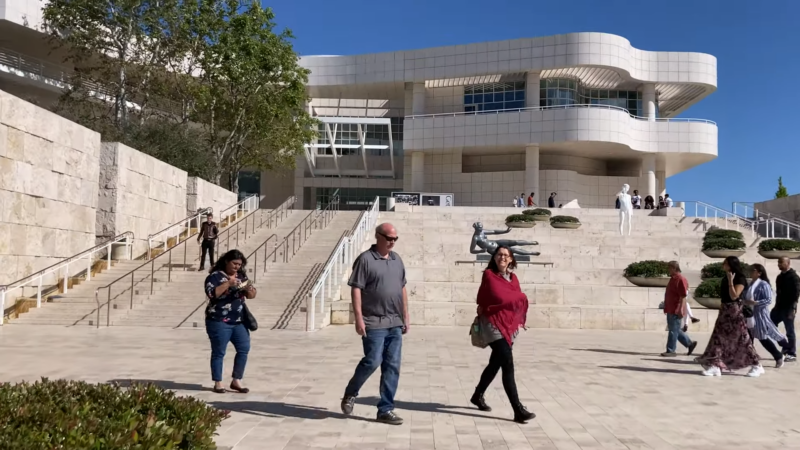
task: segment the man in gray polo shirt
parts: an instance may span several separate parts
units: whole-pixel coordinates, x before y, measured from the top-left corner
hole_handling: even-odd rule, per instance
[[[375,370],[381,367],[380,394],[377,418],[379,422],[400,426],[404,420],[394,413],[394,397],[398,386],[401,357],[402,337],[409,330],[408,303],[407,299],[405,270],[401,257],[391,250],[398,238],[396,230],[390,223],[383,223],[376,228],[376,243],[368,250],[362,253],[354,262],[351,276],[348,283],[351,287],[356,331],[362,338],[364,356],[357,366],[354,374],[347,386],[341,403],[342,413],[351,414],[360,389]]]

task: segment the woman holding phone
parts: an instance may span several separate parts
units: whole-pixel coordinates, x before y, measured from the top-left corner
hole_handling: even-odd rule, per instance
[[[244,299],[254,299],[257,292],[247,278],[245,270],[247,260],[241,252],[234,249],[220,257],[205,280],[205,292],[209,302],[205,316],[206,329],[211,345],[211,371],[214,384],[213,393],[226,393],[222,383],[223,361],[229,341],[233,344],[236,352],[230,389],[240,393],[248,393],[249,389],[242,386],[241,381],[243,377],[250,346],[250,338],[249,331],[243,322]]]

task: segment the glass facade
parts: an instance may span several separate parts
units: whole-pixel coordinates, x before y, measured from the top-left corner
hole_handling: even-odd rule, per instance
[[[465,112],[473,112],[494,111],[508,109],[525,108],[525,81],[520,82],[496,83],[491,83],[465,86],[464,91],[464,108]]]
[[[540,106],[562,106],[579,104],[596,105],[609,105],[625,109],[632,115],[641,117],[645,115],[642,102],[642,93],[637,90],[621,90],[591,89],[583,88],[578,80],[566,79],[542,79],[540,83]],[[656,100],[656,115],[658,118],[658,105]]]
[[[336,126],[335,145],[360,145],[357,124],[330,124],[331,132]],[[389,127],[382,124],[362,124],[362,130],[366,132],[365,145],[389,145]],[[398,117],[390,117],[392,140],[396,155],[402,150],[403,130],[403,117]],[[326,132],[325,123],[319,123],[318,130],[318,144],[329,145],[330,141]],[[354,155],[360,155],[360,148],[337,148],[339,156]],[[367,156],[388,156],[389,148],[385,149],[367,149]],[[332,155],[332,148],[317,148],[317,154]]]
[[[361,211],[367,209],[376,196],[381,197],[379,206],[380,210],[386,210],[386,197],[390,197],[393,191],[398,191],[398,189],[356,188],[312,188],[304,187],[305,209],[321,208],[326,206],[334,195],[338,194],[340,198],[339,208],[342,210]],[[312,197],[312,193],[316,194]]]

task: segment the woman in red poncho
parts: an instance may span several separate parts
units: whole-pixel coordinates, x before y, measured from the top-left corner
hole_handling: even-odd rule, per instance
[[[502,368],[502,380],[504,389],[514,410],[514,422],[525,423],[536,416],[520,404],[514,374],[512,347],[520,328],[525,326],[528,303],[527,297],[521,290],[518,278],[509,269],[516,269],[517,263],[509,248],[501,246],[497,250],[484,273],[477,297],[480,331],[484,341],[488,343],[492,350],[489,363],[483,372],[478,385],[470,401],[482,411],[492,411],[484,399],[484,394],[500,369]]]

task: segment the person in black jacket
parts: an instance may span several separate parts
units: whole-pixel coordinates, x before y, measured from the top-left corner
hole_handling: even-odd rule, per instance
[[[775,305],[771,312],[770,317],[776,326],[783,322],[789,344],[784,350],[786,361],[796,361],[796,337],[794,323],[798,302],[800,295],[800,277],[790,266],[790,259],[786,257],[781,257],[778,261],[778,266],[781,272],[777,277],[776,282],[776,298]]]
[[[206,255],[208,253],[210,265],[213,268],[215,264],[214,257],[214,249],[218,233],[218,229],[217,225],[213,220],[213,214],[209,213],[207,216],[207,221],[203,223],[199,232],[197,240],[201,245],[202,251],[199,270],[203,272],[205,263]]]

